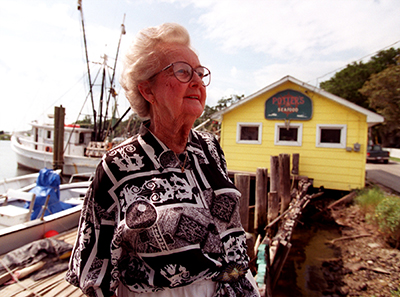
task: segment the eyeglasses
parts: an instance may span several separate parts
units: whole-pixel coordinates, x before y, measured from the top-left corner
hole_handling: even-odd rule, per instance
[[[191,65],[185,62],[179,61],[180,62],[176,62],[172,63],[161,70],[149,78],[150,79],[154,78],[155,76],[164,71],[172,67],[174,75],[179,82],[185,83],[189,82],[193,78],[193,74],[195,73],[202,79],[202,83],[205,87],[209,85],[211,80],[211,73],[209,69],[203,66],[200,66],[194,69]]]

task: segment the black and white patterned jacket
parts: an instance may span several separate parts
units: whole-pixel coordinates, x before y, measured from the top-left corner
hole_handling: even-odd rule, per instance
[[[216,139],[210,134],[191,130],[185,153],[177,156],[162,143],[142,124],[139,134],[129,139],[106,154],[96,170],[96,176],[87,193],[82,211],[78,234],[66,278],[70,283],[81,288],[84,293],[90,296],[112,296],[120,281],[132,291],[137,293],[152,292],[187,285],[199,280],[214,279],[227,264],[234,263],[246,268],[248,264],[248,257],[246,253],[245,234],[240,222],[238,209],[240,194],[228,177],[224,155]],[[247,296],[257,296],[247,278],[234,283],[220,282],[215,296],[238,296],[243,292]]]

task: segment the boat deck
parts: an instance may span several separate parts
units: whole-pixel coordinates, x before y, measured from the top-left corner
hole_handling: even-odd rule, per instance
[[[0,286],[0,296],[15,297],[26,297],[30,296],[51,297],[58,296],[81,297],[85,296],[80,289],[73,286],[66,282],[64,278],[67,270],[37,281],[35,281],[28,276],[16,283],[9,285]],[[59,239],[71,244],[74,244],[76,236],[77,228],[75,228],[58,235],[55,238]]]

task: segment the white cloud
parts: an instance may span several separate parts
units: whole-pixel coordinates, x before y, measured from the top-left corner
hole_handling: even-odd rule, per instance
[[[234,65],[231,69],[230,73],[232,77],[236,77],[238,73],[238,70]]]
[[[375,51],[379,45],[386,45],[395,41],[391,30],[400,24],[399,11],[399,3],[395,1],[289,1],[265,1],[249,0],[245,2],[238,0],[224,0],[214,2],[210,7],[210,11],[199,18],[199,22],[207,28],[207,38],[217,42],[227,51],[235,51],[242,48],[247,48],[255,52],[261,52],[278,59],[315,58],[315,53],[319,56],[333,54],[355,48],[363,48],[364,50]],[[382,35],[382,30],[386,30],[387,34]]]
[[[305,1],[285,0],[204,0],[164,0],[118,1],[118,5],[102,0],[84,0],[84,7],[86,29],[90,60],[98,61],[105,52],[111,57],[115,55],[123,13],[127,14],[125,22],[127,33],[121,45],[120,59],[136,32],[141,28],[166,22],[179,22],[189,30],[194,44],[200,55],[201,62],[212,71],[212,81],[208,89],[208,105],[214,105],[219,99],[233,95],[249,95],[285,76],[290,75],[312,84],[328,79],[330,75],[324,75],[400,40],[398,29],[400,25],[400,0],[309,0]],[[55,105],[65,105],[68,120],[73,121],[87,95],[84,55],[79,13],[76,9],[76,2],[69,0],[48,1],[44,0],[2,0],[0,6],[0,39],[2,43],[0,55],[0,80],[3,84],[0,114],[0,130],[6,129],[15,130],[20,128],[21,124],[36,119],[39,115],[51,112]],[[121,113],[128,107],[127,102],[120,96]],[[89,113],[92,105],[88,104],[83,112]],[[122,69],[118,65],[117,73]]]
[[[232,55],[230,69],[235,69],[241,73],[242,83],[236,84],[235,79],[239,75],[231,76],[235,86],[245,85],[251,79],[253,90],[245,89],[248,95],[287,75],[291,75],[301,80],[307,81],[315,85],[330,78],[333,70],[341,68],[352,62],[386,47],[399,40],[398,29],[400,25],[400,2],[394,0],[380,1],[330,1],[326,0],[312,1],[267,1],[249,0],[245,2],[238,0],[221,0],[208,3],[208,11],[199,17],[199,23],[206,28],[205,38],[216,44],[214,51],[219,49],[226,55]],[[245,62],[240,65],[236,64],[241,58]],[[244,67],[248,67],[245,72]]]

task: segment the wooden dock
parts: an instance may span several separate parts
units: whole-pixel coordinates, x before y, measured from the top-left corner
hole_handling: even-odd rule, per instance
[[[257,274],[256,281],[267,297],[271,297],[273,289],[278,279],[291,247],[291,240],[294,229],[303,210],[310,201],[324,193],[308,194],[308,190],[314,182],[306,176],[299,176],[299,154],[292,154],[292,169],[290,169],[290,155],[282,153],[278,156],[271,156],[271,162],[270,169],[264,168],[258,168],[256,173],[236,172],[230,172],[229,176],[233,178],[236,186],[242,194],[240,205],[240,216],[244,230],[258,239],[254,242],[248,240],[248,253],[251,259],[250,266],[251,271]],[[254,193],[251,194],[250,180],[255,180]],[[250,196],[255,198],[254,205],[250,205]]]
[[[0,296],[15,297],[51,297],[58,296],[81,297],[85,296],[80,289],[71,285],[63,279],[65,278],[66,270],[37,281],[33,280],[29,276],[13,284],[0,286]],[[77,227],[56,236],[54,238],[64,241],[73,245],[75,241],[77,231]]]

